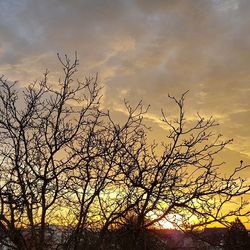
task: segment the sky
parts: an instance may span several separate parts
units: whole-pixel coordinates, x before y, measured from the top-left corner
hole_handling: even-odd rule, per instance
[[[240,160],[250,164],[250,34],[249,30],[250,18],[250,0],[84,0],[0,0],[0,74],[4,74],[10,81],[19,80],[18,84],[22,86],[42,77],[42,73],[48,68],[52,75],[59,73],[57,52],[73,56],[76,50],[80,61],[79,75],[83,77],[97,73],[104,92],[103,103],[104,107],[110,109],[118,119],[124,115],[123,98],[134,104],[141,99],[145,105],[151,104],[149,112],[145,118],[154,129],[154,136],[161,139],[166,132],[160,121],[162,108],[170,115],[174,110],[168,99],[168,94],[179,97],[184,91],[189,90],[186,100],[186,106],[187,116],[192,120],[197,112],[205,116],[213,116],[220,124],[217,130],[227,138],[234,138],[234,143],[228,147],[222,155],[223,160],[227,161],[230,168],[239,164]]]

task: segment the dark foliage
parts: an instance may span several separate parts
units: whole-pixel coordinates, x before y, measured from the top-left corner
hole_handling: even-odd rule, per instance
[[[232,222],[231,225],[228,230],[226,235],[225,236],[225,250],[243,250],[250,249],[250,239],[248,235],[248,232],[242,222],[241,222],[239,218],[236,218],[235,222]]]

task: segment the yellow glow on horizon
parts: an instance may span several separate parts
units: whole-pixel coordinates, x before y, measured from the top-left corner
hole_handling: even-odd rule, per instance
[[[172,223],[164,219],[165,220],[160,221],[159,224],[161,228],[168,229],[177,229]]]

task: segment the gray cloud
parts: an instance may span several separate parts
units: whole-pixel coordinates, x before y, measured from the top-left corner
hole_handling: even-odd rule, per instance
[[[121,104],[124,97],[134,102],[141,99],[147,104],[152,103],[151,114],[155,116],[159,114],[160,108],[167,106],[167,93],[178,95],[190,88],[187,107],[191,114],[198,111],[207,115],[212,114],[220,120],[222,133],[227,136],[245,139],[242,147],[235,146],[235,150],[250,154],[250,134],[247,130],[250,124],[249,116],[250,108],[250,36],[249,32],[250,14],[250,1],[244,0],[178,0],[82,0],[45,0],[41,1],[25,0],[12,0],[8,1],[0,0],[1,13],[0,18],[0,71],[11,79],[32,80],[37,78],[45,68],[56,69],[56,52],[73,54],[77,49],[81,63],[81,68],[84,74],[99,72],[101,80],[105,86],[105,105],[111,108]]]

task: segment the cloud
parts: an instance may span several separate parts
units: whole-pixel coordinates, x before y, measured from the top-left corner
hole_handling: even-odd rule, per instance
[[[53,72],[58,73],[60,67],[56,66],[56,52],[72,54],[77,50],[81,62],[80,69],[81,75],[93,74],[99,71],[100,79],[105,87],[104,107],[114,107],[125,98],[134,103],[141,99],[152,106],[148,118],[156,123],[160,108],[168,109],[170,113],[174,106],[168,101],[167,94],[178,95],[189,89],[186,108],[192,116],[197,111],[207,116],[211,114],[217,118],[221,124],[220,132],[228,136],[248,138],[240,141],[241,147],[234,146],[234,150],[250,151],[248,141],[250,134],[247,130],[250,121],[247,117],[250,109],[250,76],[249,72],[250,62],[250,39],[249,28],[250,18],[249,14],[250,2],[246,0],[207,0],[203,1],[169,0],[74,0],[70,1],[62,0],[45,0],[41,1],[23,0],[12,0],[8,1],[0,0],[0,71],[11,79],[19,79],[23,81],[31,81],[40,77],[45,68],[49,68]]]

